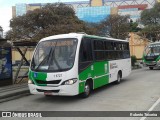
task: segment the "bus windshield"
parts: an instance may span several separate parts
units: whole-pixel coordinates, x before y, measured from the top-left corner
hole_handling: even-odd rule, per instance
[[[144,52],[144,55],[147,56],[156,56],[160,55],[160,44],[156,44],[158,45],[151,45],[147,46]]]
[[[57,39],[55,40],[51,40],[40,42],[37,47],[34,54],[31,64],[31,69],[37,71],[45,71],[56,72],[65,71],[71,69],[73,67],[75,56],[77,43],[77,39]]]

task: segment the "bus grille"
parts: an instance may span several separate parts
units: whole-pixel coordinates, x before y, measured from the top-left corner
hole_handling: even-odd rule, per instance
[[[37,84],[59,84],[61,80],[48,81],[36,80],[35,80]]]
[[[47,90],[37,89],[38,92],[52,92],[57,93],[61,90]]]
[[[145,59],[148,61],[156,61],[157,57],[158,56],[145,56]]]

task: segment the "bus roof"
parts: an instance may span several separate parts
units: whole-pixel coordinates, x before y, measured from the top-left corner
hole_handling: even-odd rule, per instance
[[[85,35],[85,37],[96,38],[105,39],[109,40],[118,41],[129,42],[127,40],[117,39],[109,37],[102,37],[94,35]]]
[[[57,39],[68,38],[77,38],[82,37],[80,38],[85,37],[94,38],[105,39],[109,40],[118,41],[129,42],[126,40],[118,39],[107,37],[102,37],[94,35],[90,35],[83,33],[69,33],[67,34],[63,34],[55,35],[44,38],[39,41],[42,41],[40,42],[45,41],[53,39]]]
[[[153,45],[160,44],[160,42],[152,42],[154,43],[150,43],[149,45]]]

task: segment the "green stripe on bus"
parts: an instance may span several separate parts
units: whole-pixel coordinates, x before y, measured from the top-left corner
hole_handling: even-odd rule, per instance
[[[94,89],[102,86],[106,84],[108,84],[109,81],[108,76],[109,75],[104,75],[109,73],[109,68],[108,61],[101,61],[99,62],[95,62],[94,65],[94,79],[95,77],[94,82]],[[101,77],[102,76],[104,77]],[[97,77],[99,78],[96,78]]]
[[[160,55],[156,60],[157,63],[160,59]]]
[[[109,77],[110,76],[107,75],[94,79],[94,89],[102,86],[109,83],[108,80],[109,82]]]
[[[37,72],[29,71],[29,79],[34,81],[35,84],[39,86],[47,86],[47,84],[39,84],[36,82],[37,80],[42,81],[46,81],[47,75],[47,73],[39,72]],[[35,73],[36,75],[37,76],[34,75]]]
[[[94,89],[102,86],[109,83],[109,74],[108,76],[109,70],[109,65],[108,63],[110,62],[106,61],[102,61],[98,62],[92,63],[94,64],[87,67],[89,68],[87,68],[79,74],[79,79],[81,82],[79,84],[79,93],[85,92],[84,91],[85,81],[90,78],[92,78],[93,82],[94,87],[93,85],[93,87]],[[93,70],[91,69],[93,66]]]

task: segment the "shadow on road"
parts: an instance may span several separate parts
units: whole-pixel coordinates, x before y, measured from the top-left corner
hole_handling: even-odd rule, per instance
[[[147,67],[143,70],[148,71],[156,71],[160,70],[160,67],[155,68],[152,70],[151,70]]]
[[[114,89],[113,88],[125,83],[126,82],[129,80],[128,78],[126,79],[121,80],[121,83],[119,84],[117,84],[114,82],[111,83],[103,86],[94,90],[93,90],[91,95],[92,95],[96,94],[94,95],[99,94],[102,92],[106,91],[110,89]]]
[[[120,84],[115,84],[114,82],[103,86],[92,91],[89,97],[85,99],[80,97],[79,95],[73,96],[42,96],[35,99],[33,100],[40,102],[49,102],[54,103],[52,102],[57,103],[66,103],[64,104],[76,102],[83,101],[87,99],[87,100],[91,100],[93,96],[94,97],[96,95],[103,93],[101,92],[106,92],[107,90],[112,89],[115,87],[120,85],[123,84],[129,80],[127,79],[123,79]]]

